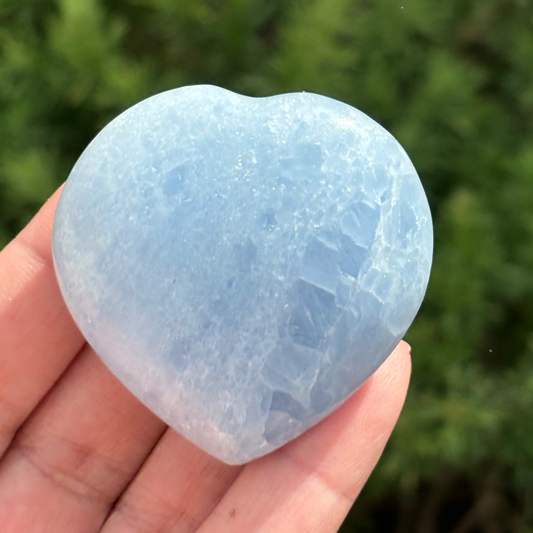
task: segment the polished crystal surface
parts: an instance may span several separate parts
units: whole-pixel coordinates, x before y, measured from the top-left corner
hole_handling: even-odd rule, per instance
[[[255,99],[210,86],[195,86],[162,93],[138,104],[110,123],[85,150],[69,176],[57,210],[53,238],[53,254],[61,290],[73,317],[92,346],[121,381],[162,419],[209,453],[229,463],[243,463],[267,453],[302,433],[335,409],[377,369],[395,347],[415,317],[427,286],[432,256],[432,226],[427,200],[413,165],[397,141],[373,120],[350,106],[322,96],[302,93]]]

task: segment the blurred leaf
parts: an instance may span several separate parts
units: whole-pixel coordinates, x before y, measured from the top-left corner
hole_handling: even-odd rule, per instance
[[[57,164],[55,159],[49,152],[35,148],[11,154],[2,167],[2,173],[3,181],[9,194],[13,197],[14,201],[24,201],[36,205],[40,204],[53,193],[57,180]]]

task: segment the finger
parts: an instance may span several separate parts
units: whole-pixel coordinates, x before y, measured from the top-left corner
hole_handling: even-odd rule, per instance
[[[83,345],[84,340],[71,318],[63,301],[56,281],[51,253],[51,234],[54,214],[60,192],[58,191],[45,205],[25,229],[0,254],[0,456],[4,452],[16,430],[54,383]]]
[[[114,502],[129,482],[159,438],[166,426],[134,397],[107,369],[88,345],[19,431],[0,464],[0,532],[7,533],[55,531],[53,533],[91,533],[98,530]]]
[[[409,346],[402,342],[375,375],[336,412],[298,439],[269,455],[247,465],[213,512],[199,529],[197,533],[232,533],[236,531],[288,533],[306,531],[333,533],[338,529],[378,460],[397,420],[406,395],[410,371]]]
[[[243,467],[227,465],[210,456],[173,431],[169,429],[128,489],[123,495],[100,533],[150,533],[157,531],[188,533],[195,531],[211,512],[240,472]]]

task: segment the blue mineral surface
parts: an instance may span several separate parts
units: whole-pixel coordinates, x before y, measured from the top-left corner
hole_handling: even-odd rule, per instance
[[[53,236],[53,253],[60,287],[72,315],[91,345],[123,383],[162,419],[207,452],[229,463],[242,463],[260,456],[291,440],[333,411],[384,362],[414,319],[426,290],[432,257],[432,226],[428,203],[414,167],[398,142],[371,118],[346,104],[315,94],[300,93],[253,99],[211,86],[193,86],[159,94],[131,108],[110,123],[86,149],[71,172],[57,210]]]

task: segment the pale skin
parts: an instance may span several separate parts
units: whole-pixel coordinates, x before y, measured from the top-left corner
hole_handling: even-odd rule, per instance
[[[410,347],[403,341],[383,365],[341,408],[301,437],[269,455],[243,466],[229,466],[207,455],[172,430],[146,408],[111,374],[81,335],[69,315],[56,282],[51,253],[51,232],[59,190],[20,234],[0,254],[0,532],[5,533],[315,533],[335,533],[376,465],[404,404],[410,373]]]

